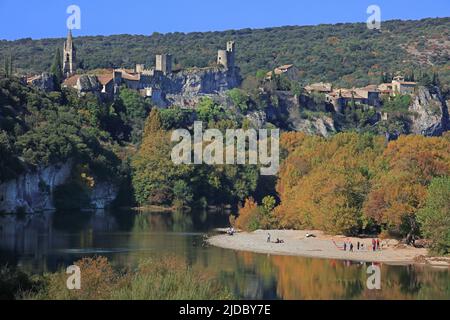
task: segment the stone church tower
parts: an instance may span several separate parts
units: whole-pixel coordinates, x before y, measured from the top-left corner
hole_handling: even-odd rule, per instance
[[[63,73],[65,77],[68,77],[75,73],[76,69],[76,50],[73,44],[73,42],[72,33],[70,29],[68,34],[67,39],[64,44],[63,53]]]

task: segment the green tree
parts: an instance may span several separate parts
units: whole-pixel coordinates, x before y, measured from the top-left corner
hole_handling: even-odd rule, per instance
[[[152,110],[145,124],[142,142],[138,152],[133,158],[131,163],[132,167],[132,182],[134,189],[136,200],[142,205],[152,204],[163,205],[168,205],[172,204],[174,197],[174,185],[176,181],[185,179],[193,169],[193,166],[181,165],[175,165],[171,160],[171,146],[170,137],[168,133],[162,129],[161,119],[157,108]]]
[[[63,79],[62,62],[62,58],[61,53],[59,48],[57,48],[54,56],[54,60],[52,65],[50,69],[50,73],[54,76],[55,85],[58,89]]]
[[[425,237],[429,238],[432,242],[432,248],[436,253],[443,254],[448,254],[450,250],[450,177],[446,176],[433,179],[428,189],[428,193],[425,206],[417,212],[417,218],[421,225],[422,231]]]
[[[5,57],[4,62],[4,74],[6,78],[10,78],[13,74],[13,60],[11,52],[10,54]]]
[[[173,189],[174,201],[174,205],[177,207],[182,207],[190,204],[193,200],[193,193],[191,188],[186,181],[182,180],[177,180],[174,184]]]
[[[233,103],[241,112],[245,113],[249,108],[250,97],[242,90],[235,88],[229,91],[228,90],[228,95],[230,99],[231,99]]]
[[[276,202],[275,198],[272,196],[267,196],[262,199],[262,203],[263,213],[266,214],[270,214],[273,210],[275,208]]]
[[[200,100],[198,105],[196,109],[197,113],[199,119],[206,122],[215,121],[219,120],[221,117],[222,112],[222,108],[215,103],[212,99],[208,97],[205,97]]]

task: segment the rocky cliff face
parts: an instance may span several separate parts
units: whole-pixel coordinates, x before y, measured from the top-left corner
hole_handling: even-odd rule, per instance
[[[437,88],[428,89],[423,87],[419,87],[418,92],[414,98],[413,102],[408,110],[414,114],[411,117],[412,122],[410,130],[414,134],[419,134],[429,136],[436,136],[440,135],[445,131],[450,129],[449,115],[447,103],[444,99],[439,89]]]
[[[278,106],[270,106],[265,110],[268,121],[283,129],[303,132],[314,135],[320,135],[324,137],[327,137],[337,132],[331,112],[320,112],[310,113],[307,117],[299,111],[307,107],[305,107],[304,97],[299,97],[291,93],[285,92],[277,92],[276,94],[278,102]]]
[[[162,89],[169,94],[191,95],[194,94],[212,94],[232,89],[240,85],[241,80],[240,78],[238,69],[228,70],[223,69],[216,67],[218,68],[205,68],[201,69],[197,68],[188,70],[184,70],[170,75],[168,79],[171,80],[165,82]]]
[[[53,202],[53,192],[55,188],[67,182],[71,175],[73,164],[71,160],[63,164],[54,165],[23,174],[15,179],[0,184],[0,212],[13,213],[19,211],[23,211],[27,213],[31,213],[55,209]],[[117,196],[118,188],[110,183],[106,182],[98,182],[89,195],[92,209],[103,209],[109,205]]]
[[[221,96],[223,92],[239,86],[241,82],[241,78],[239,74],[239,69],[228,70],[222,69],[218,68],[209,68],[184,70],[174,73],[163,79],[160,79],[161,88],[165,95],[167,105],[176,105],[185,108],[192,108],[196,106],[201,98],[205,96]]]
[[[108,207],[116,198],[118,193],[118,187],[108,182],[98,182],[90,192],[90,200],[92,208],[97,209],[104,209]]]
[[[72,167],[71,161],[66,163],[38,169],[37,171],[24,174],[13,180],[8,181],[0,185],[0,211],[11,213],[22,210],[28,213],[39,211],[54,209],[52,198],[52,193],[56,186],[62,185],[70,176]]]

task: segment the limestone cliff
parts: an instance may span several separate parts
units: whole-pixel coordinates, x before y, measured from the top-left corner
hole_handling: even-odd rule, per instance
[[[337,132],[334,121],[332,112],[305,112],[312,106],[305,103],[306,96],[297,96],[289,92],[276,92],[276,97],[277,105],[270,105],[265,111],[267,115],[267,120],[282,129],[304,132],[308,134],[319,135],[327,137]]]
[[[411,120],[411,126],[410,131],[414,134],[419,134],[429,136],[436,136],[440,135],[445,131],[450,129],[448,106],[438,87],[428,89],[424,87],[419,87],[416,95],[414,96],[413,101],[408,110],[412,113]]]
[[[0,184],[0,212],[11,213],[19,211],[23,211],[27,213],[31,213],[55,209],[53,201],[53,192],[55,188],[66,183],[71,176],[73,165],[72,160],[65,163],[41,168],[34,171],[25,173],[14,179]],[[109,205],[117,197],[118,188],[110,183],[100,181],[89,191],[90,205],[89,209],[103,209]]]
[[[218,67],[212,68],[196,68],[185,70],[169,75],[170,82],[166,82],[163,88],[164,91],[169,94],[180,94],[184,95],[195,94],[211,94],[228,90],[239,86],[241,81],[238,69],[228,70]]]
[[[10,213],[15,212],[19,210],[23,210],[28,213],[39,211],[54,209],[52,198],[52,193],[55,188],[63,183],[70,177],[72,166],[71,161],[66,163],[38,169],[34,172],[28,172],[10,181],[0,184],[0,211]]]
[[[241,81],[238,67],[231,70],[218,67],[212,67],[210,68],[195,68],[181,71],[171,74],[161,80],[161,90],[165,93],[167,104],[180,106],[186,108],[190,108],[196,105],[201,97],[208,95],[219,95],[224,92],[239,86]]]

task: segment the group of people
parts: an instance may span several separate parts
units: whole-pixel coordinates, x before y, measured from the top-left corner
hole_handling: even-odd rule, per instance
[[[381,250],[380,240],[378,239],[372,239],[372,244],[368,250],[371,251],[376,251]],[[353,243],[350,241],[344,241],[344,243],[343,247],[344,251],[348,251],[351,252],[355,251],[355,247]],[[363,251],[367,248],[365,248],[365,244],[359,241],[358,241],[356,245],[356,250],[359,251]]]
[[[235,227],[231,227],[227,229],[227,234],[231,236],[233,236],[236,232],[234,228]]]
[[[282,240],[278,238],[277,238],[275,242],[273,243],[280,244],[284,243],[284,240]],[[270,243],[271,241],[271,237],[270,233],[268,233],[267,238],[267,243]]]

